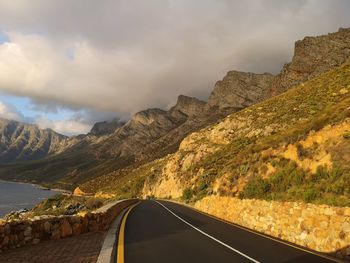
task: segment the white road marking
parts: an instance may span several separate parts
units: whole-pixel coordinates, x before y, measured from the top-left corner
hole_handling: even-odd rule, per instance
[[[202,234],[213,240],[231,250],[237,253],[253,262],[257,263],[261,263],[236,249],[223,242],[208,234],[191,224],[173,212],[164,205],[161,203],[155,200],[155,202],[156,202],[173,215],[179,219],[183,222],[191,227]]]

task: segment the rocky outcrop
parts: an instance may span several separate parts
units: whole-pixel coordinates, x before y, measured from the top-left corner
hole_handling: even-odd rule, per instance
[[[238,110],[244,108],[261,101],[267,98],[268,92],[271,84],[274,78],[274,76],[268,73],[260,74],[251,73],[236,71],[229,71],[223,80],[216,82],[214,89],[209,98],[207,105],[210,108],[217,107],[221,109],[229,108]]]
[[[22,161],[29,160],[37,160],[61,151],[65,148],[67,137],[59,134],[50,129],[41,129],[35,125],[22,123],[15,121],[3,119],[0,119],[0,162]]]
[[[19,160],[39,158],[53,156],[51,160],[45,160],[30,169],[24,163],[20,166],[0,168],[0,174],[1,178],[22,180],[27,177],[31,181],[49,181],[43,174],[50,174],[51,182],[65,177],[69,183],[78,183],[92,177],[107,174],[132,164],[136,164],[162,157],[177,150],[181,140],[191,133],[219,121],[227,115],[259,102],[271,96],[282,92],[296,84],[312,78],[341,64],[349,58],[349,35],[350,29],[343,29],[338,32],[319,37],[308,37],[296,43],[295,54],[292,61],[284,67],[281,73],[277,77],[267,73],[259,74],[234,71],[228,72],[224,79],[216,83],[215,87],[207,103],[191,97],[179,96],[177,103],[170,110],[152,109],[145,110],[137,113],[125,124],[117,121],[96,123],[89,134],[77,136],[64,140],[64,146],[53,143],[54,148],[50,146],[49,154],[34,150],[38,144],[35,140],[28,148],[29,156],[25,154]],[[231,132],[222,126],[222,137],[217,139],[217,143],[227,141]],[[17,151],[24,143],[20,143],[13,147],[13,151]],[[253,136],[260,130],[250,131],[249,137]],[[202,148],[207,138],[203,138],[200,144]],[[273,130],[277,127],[267,127],[266,131]],[[53,138],[51,143],[60,140]],[[247,122],[249,118],[241,121]],[[0,153],[5,151],[0,148]]]
[[[295,46],[294,55],[291,62],[284,65],[280,73],[276,77],[268,73],[259,74],[236,71],[229,71],[222,81],[217,82],[209,98],[208,103],[208,108],[217,107],[220,109],[230,108],[234,111],[244,108],[273,96],[281,93],[292,87],[311,79],[323,73],[331,70],[343,64],[350,59],[350,28],[342,29],[337,32],[326,35],[313,37],[306,37],[302,40],[296,41]]]
[[[178,98],[176,105],[170,109],[170,113],[173,115],[180,113],[185,115],[188,117],[192,117],[200,115],[203,113],[204,108],[206,104],[205,102],[193,97],[183,96],[185,95],[180,95]]]
[[[344,29],[342,28],[337,32],[326,35],[314,37],[306,37],[302,40],[296,42],[295,45],[294,55],[292,61],[284,66],[280,73],[276,77],[270,89],[271,96],[284,92],[291,87],[299,84],[337,67],[341,65],[345,62],[350,59],[350,28]]]
[[[104,121],[95,123],[92,128],[89,134],[97,136],[100,136],[109,134],[113,133],[116,129],[120,128],[126,123],[118,119],[114,119],[111,121]]]
[[[350,259],[350,208],[331,207],[324,205],[305,204],[294,202],[283,202],[256,200],[242,200],[235,198],[227,197],[209,196],[195,203],[194,207],[201,211],[215,216],[225,220],[266,234],[272,236],[321,252],[332,253],[336,256],[342,258]]]

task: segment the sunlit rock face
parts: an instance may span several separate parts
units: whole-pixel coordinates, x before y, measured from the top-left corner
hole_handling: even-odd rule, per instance
[[[337,67],[341,65],[345,62],[350,59],[350,28],[345,29],[341,28],[338,32],[332,33],[325,35],[313,37],[306,37],[302,40],[296,41],[295,46],[294,55],[292,61],[284,66],[280,73],[275,78],[270,90],[272,95],[276,95],[285,91],[289,88]]]
[[[270,86],[274,78],[274,76],[268,73],[260,74],[251,73],[247,72],[233,71],[229,71],[226,76],[222,80],[217,82],[212,93],[211,94],[208,101],[208,108],[217,107],[221,109],[229,108],[236,109],[241,109],[249,106],[265,99],[266,99],[268,92]]]

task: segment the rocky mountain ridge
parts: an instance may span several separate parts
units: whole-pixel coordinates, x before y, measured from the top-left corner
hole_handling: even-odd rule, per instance
[[[0,120],[0,162],[23,161],[34,160],[46,157],[48,155],[57,154],[65,149],[67,137],[57,133],[50,129],[41,129],[37,126],[32,124],[26,124],[11,120],[1,119]]]
[[[283,201],[300,201],[339,206],[350,206],[350,168],[348,161],[350,154],[350,112],[348,107],[350,99],[350,64],[348,63],[334,70],[324,73],[317,77],[289,90],[282,94],[228,116],[221,121],[190,134],[182,141],[178,151],[163,158],[145,164],[135,169],[126,169],[118,175],[114,174],[106,175],[92,180],[79,186],[81,193],[96,193],[100,192],[117,195],[126,198],[129,194],[134,195],[154,196],[160,198],[182,198],[188,201],[196,201],[211,195]]]
[[[110,121],[103,121],[95,123],[91,129],[92,130],[88,133],[91,135],[99,136],[106,135],[112,133],[117,129],[121,127],[126,123],[122,121],[118,120],[117,118]]]
[[[47,181],[52,182],[63,179],[65,185],[74,184],[132,165],[138,165],[164,156],[177,150],[182,139],[191,133],[219,121],[227,115],[259,102],[300,82],[313,77],[326,70],[334,68],[350,57],[349,50],[349,29],[342,29],[338,32],[319,37],[309,37],[297,42],[295,53],[292,61],[284,67],[280,74],[276,76],[266,73],[260,74],[231,71],[226,75],[222,81],[217,82],[213,91],[207,103],[197,99],[180,95],[175,106],[168,110],[150,109],[136,113],[131,119],[124,124],[117,121],[97,123],[89,134],[70,138],[67,141],[65,150],[53,155],[45,156],[43,160],[39,162],[35,169],[27,170],[27,163],[14,167],[0,167],[0,178],[6,174],[7,179],[16,174],[16,179],[25,178],[33,179],[38,177],[37,174],[50,170],[50,178],[40,177],[40,181]],[[307,58],[306,69],[303,60],[304,53]],[[313,58],[320,54],[318,59]],[[327,57],[328,52],[331,56]]]
[[[280,73],[275,78],[270,88],[270,96],[279,94],[285,91],[291,87],[299,84],[337,67],[346,62],[350,57],[350,28],[341,28],[336,32],[325,35],[313,37],[305,37],[303,40],[295,41],[294,55],[291,62],[284,65]]]
[[[268,95],[269,89],[274,79],[273,75],[268,73],[258,74],[247,72],[234,71],[230,71],[222,80],[217,82],[208,100],[207,107],[212,108],[217,107],[220,109],[231,109],[231,111],[236,111],[261,101],[265,99]]]

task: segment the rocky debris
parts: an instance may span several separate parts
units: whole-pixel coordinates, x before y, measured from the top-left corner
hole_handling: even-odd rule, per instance
[[[112,133],[119,128],[120,128],[126,123],[117,119],[117,118],[110,121],[104,121],[95,123],[92,128],[89,134],[97,136],[100,136],[110,134]]]
[[[87,194],[86,193],[82,191],[80,187],[76,187],[73,192],[73,195],[78,196],[80,196],[89,195]]]
[[[72,204],[67,207],[65,213],[65,215],[72,215],[76,214],[80,211],[84,209],[86,207],[82,204],[78,204],[80,203],[76,204],[72,205],[74,204]]]
[[[5,220],[20,219],[26,218],[27,215],[29,211],[27,208],[23,208],[25,209],[21,209],[17,211],[13,211],[4,216]]]
[[[350,28],[345,28],[347,29],[340,28],[338,32],[332,33],[327,35],[312,37],[306,37],[302,40],[296,41],[295,46],[294,55],[292,61],[284,66],[280,73],[276,76],[270,89],[271,96],[284,92],[291,87],[306,81],[341,65],[350,59]]]
[[[238,110],[244,108],[261,101],[267,98],[268,92],[271,84],[274,78],[272,74],[267,73],[261,74],[250,73],[237,71],[229,71],[223,80],[216,82],[214,89],[209,98],[207,105],[207,107],[211,108],[216,107],[220,109],[229,109]]]
[[[350,259],[350,208],[346,207],[342,208],[338,207],[332,207],[324,205],[306,204],[294,202],[282,202],[247,199],[243,200],[230,197],[209,196],[193,204],[195,208],[201,211],[248,228],[294,243],[301,245],[320,252],[331,253],[340,258]]]

